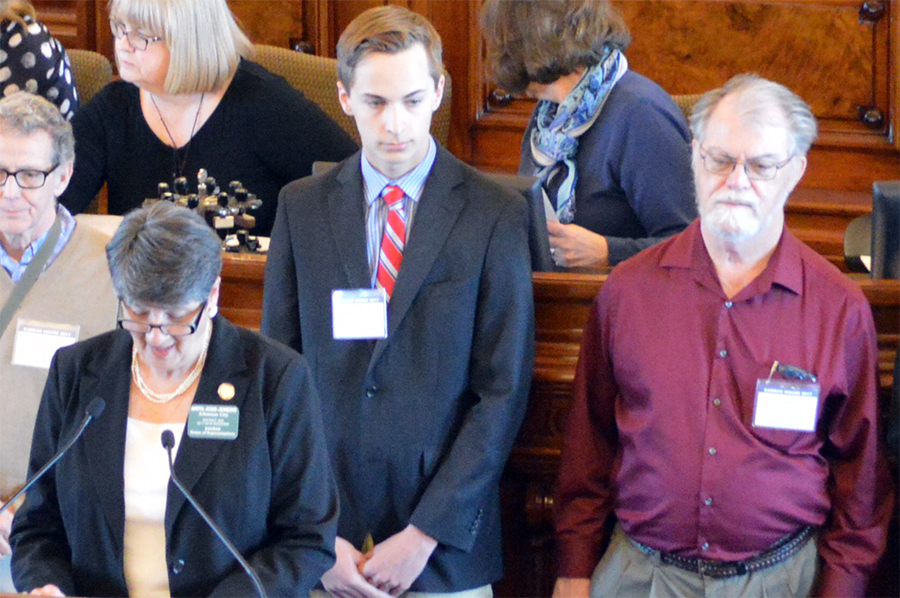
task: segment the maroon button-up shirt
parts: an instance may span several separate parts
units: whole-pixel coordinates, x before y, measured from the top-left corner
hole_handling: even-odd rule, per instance
[[[659,550],[686,556],[732,562],[754,556],[805,525],[822,526],[818,548],[823,561],[818,590],[822,595],[863,595],[867,578],[883,550],[893,497],[885,463],[878,451],[876,389],[877,346],[871,310],[859,287],[785,230],[767,268],[732,300],[725,297],[696,221],[682,233],[617,266],[593,305],[584,333],[575,384],[575,397],[565,438],[556,505],[557,533],[562,577],[588,577],[599,560],[604,538],[603,525],[612,509],[629,537]],[[820,389],[815,433],[756,427],[752,425],[757,380],[767,378],[775,360],[817,375]]]

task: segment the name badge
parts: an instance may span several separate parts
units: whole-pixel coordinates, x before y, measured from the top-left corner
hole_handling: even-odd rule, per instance
[[[378,289],[333,290],[332,295],[333,339],[338,340],[387,338],[387,298],[383,290]]]
[[[75,325],[18,319],[15,338],[12,363],[16,365],[48,369],[53,356],[58,349],[71,345],[78,341],[81,326]]]
[[[201,439],[233,440],[238,437],[239,417],[239,410],[237,406],[226,405],[193,404],[190,409],[187,425],[189,438]]]
[[[759,379],[756,386],[753,426],[811,432],[815,429],[820,388],[818,383],[804,383]]]

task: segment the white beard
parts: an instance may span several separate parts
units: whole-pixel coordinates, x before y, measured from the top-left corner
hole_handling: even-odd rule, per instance
[[[698,206],[702,222],[708,230],[721,239],[730,242],[740,242],[753,237],[759,233],[762,227],[758,214],[759,205],[757,200],[746,195],[727,190],[715,192],[703,206]],[[728,206],[722,201],[735,202],[743,204],[738,206]]]

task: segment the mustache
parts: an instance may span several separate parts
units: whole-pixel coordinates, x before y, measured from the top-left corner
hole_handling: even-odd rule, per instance
[[[749,207],[754,209],[758,207],[758,201],[749,194],[738,191],[726,190],[725,190],[714,193],[710,198],[714,204],[723,203],[731,203]]]

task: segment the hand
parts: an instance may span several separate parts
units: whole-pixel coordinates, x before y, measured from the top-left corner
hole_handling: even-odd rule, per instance
[[[581,267],[579,268],[599,269],[608,265],[608,244],[605,238],[580,226],[572,224],[564,224],[554,221],[548,221],[547,225],[552,255],[556,265],[567,268]]]
[[[571,578],[559,577],[556,581],[553,591],[552,598],[588,598],[590,593],[590,578]]]
[[[364,560],[362,554],[351,544],[341,537],[337,537],[335,547],[337,557],[335,565],[322,576],[321,580],[326,592],[338,598],[389,598],[389,596],[368,583],[358,570],[360,563]]]
[[[438,542],[411,524],[404,529],[376,545],[364,558],[359,570],[371,584],[393,596],[398,596],[408,590],[424,569],[427,562],[437,545]]]
[[[5,557],[11,555],[11,549],[9,543],[9,539],[13,518],[13,507],[11,507],[0,515],[0,557]]]
[[[58,587],[52,584],[48,584],[40,588],[33,589],[30,593],[31,595],[50,596],[60,597],[65,596]]]

